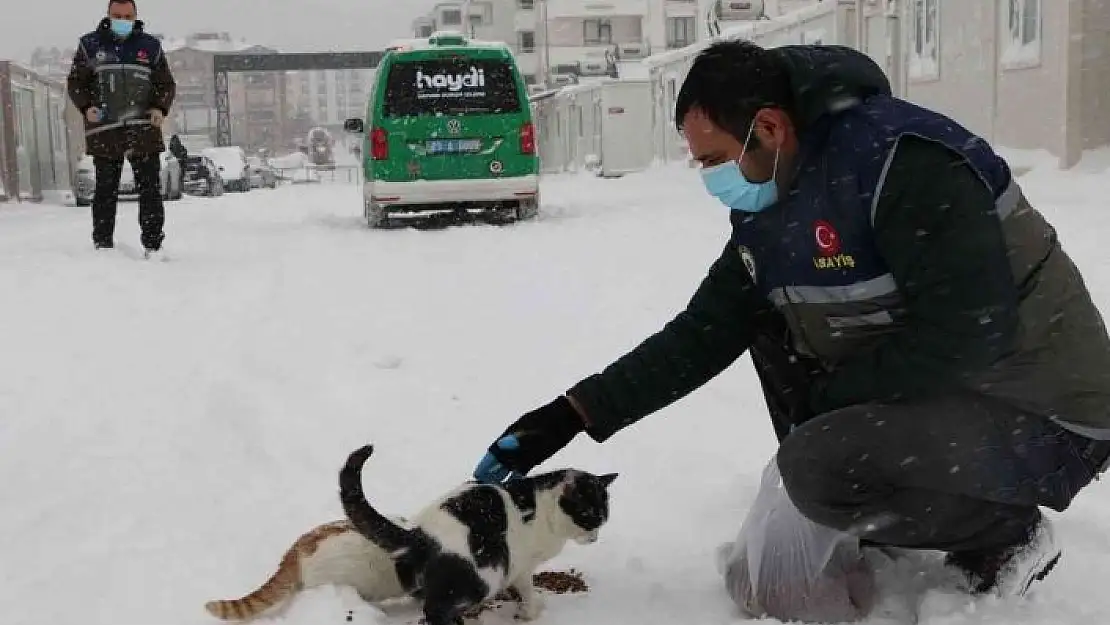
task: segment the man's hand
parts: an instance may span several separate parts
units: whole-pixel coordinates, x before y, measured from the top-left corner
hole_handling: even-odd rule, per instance
[[[154,127],[159,128],[163,125],[164,119],[164,115],[160,109],[154,108],[149,111],[151,123]]]
[[[97,123],[101,121],[102,117],[102,111],[97,107],[90,107],[86,110],[85,115],[86,119],[91,123]]]
[[[585,421],[564,395],[550,403],[524,415],[505,430],[490,447],[475,469],[473,475],[476,480],[486,483],[499,483],[509,479],[523,476],[566,446],[577,434],[585,429]]]

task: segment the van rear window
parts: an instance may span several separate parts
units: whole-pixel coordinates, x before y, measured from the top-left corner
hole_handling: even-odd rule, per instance
[[[502,60],[479,60],[457,57],[414,61],[403,61],[392,64],[386,84],[383,109],[385,117],[406,117],[430,115],[463,115],[513,113],[520,112],[521,106],[511,65]]]

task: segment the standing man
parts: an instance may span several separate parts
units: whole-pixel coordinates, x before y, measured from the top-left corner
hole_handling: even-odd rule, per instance
[[[86,152],[94,158],[96,183],[92,205],[93,227],[92,238],[96,249],[113,248],[119,184],[125,157],[131,163],[139,193],[139,220],[142,244],[148,257],[160,251],[163,242],[164,208],[159,187],[161,163],[160,153],[165,150],[160,127],[173,102],[176,86],[160,42],[143,31],[143,23],[137,20],[136,0],[110,0],[107,16],[102,19],[96,30],[81,37],[68,78],[68,94],[85,119]]]
[[[188,152],[177,134],[174,134],[169,141],[169,150],[176,159],[181,162],[183,168],[188,154]]]
[[[836,46],[785,46],[767,50],[746,41],[714,42],[695,59],[677,98],[675,118],[699,164],[706,190],[730,209],[731,235],[684,310],[626,355],[510,425],[496,438],[474,473],[483,482],[529,472],[584,432],[599,443],[699,388],[747,352],[751,353],[780,443],[776,457],[786,491],[800,512],[819,525],[853,533],[870,544],[946,552],[948,564],[966,575],[968,591],[1019,597],[1052,569],[1062,552],[1043,507],[1060,512],[1106,467],[1110,451],[1110,336],[1083,280],[1052,227],[1026,198],[1006,163],[985,141],[939,113],[894,97],[880,68],[860,52]]]

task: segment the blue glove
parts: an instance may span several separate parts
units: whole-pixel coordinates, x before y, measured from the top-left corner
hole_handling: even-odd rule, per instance
[[[506,467],[488,450],[475,469],[473,476],[477,481],[484,483],[501,483],[523,477],[522,475]],[[519,441],[515,435],[508,435],[498,440],[495,444],[498,449],[508,451],[514,451],[520,449]]]
[[[502,432],[494,444],[489,447],[474,471],[474,478],[480,482],[489,483],[501,483],[507,480],[522,478],[534,468],[565,447],[579,433],[586,429],[583,419],[564,395],[553,401],[524,415]]]

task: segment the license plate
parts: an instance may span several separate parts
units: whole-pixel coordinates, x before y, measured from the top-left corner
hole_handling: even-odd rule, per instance
[[[482,147],[482,143],[480,139],[443,139],[441,140],[431,140],[427,141],[426,146],[428,153],[433,155],[442,154],[456,154],[475,153],[480,151]]]

